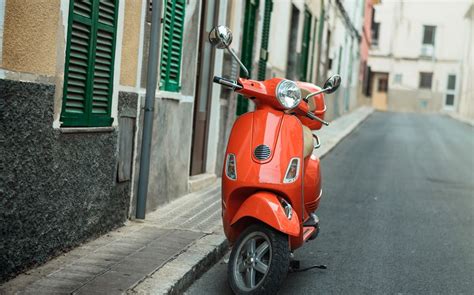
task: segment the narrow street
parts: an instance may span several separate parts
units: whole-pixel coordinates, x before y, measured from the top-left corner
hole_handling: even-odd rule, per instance
[[[322,160],[323,186],[323,196],[318,213],[321,220],[321,234],[316,240],[307,244],[294,254],[302,261],[302,267],[318,264],[327,264],[328,270],[313,269],[305,272],[289,274],[282,287],[281,294],[472,294],[474,284],[474,128],[441,115],[402,113],[376,113],[371,116]],[[227,266],[222,260],[189,288],[186,294],[231,294],[227,282]]]

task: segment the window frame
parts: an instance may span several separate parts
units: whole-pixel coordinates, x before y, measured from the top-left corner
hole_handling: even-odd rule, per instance
[[[182,80],[183,44],[185,28],[184,30],[186,7],[186,0],[165,0],[163,6],[162,29],[160,57],[159,72],[160,77],[159,90],[168,92],[177,93],[181,92]],[[181,35],[179,39],[179,60],[177,63],[177,79],[170,79],[171,63],[167,63],[166,70],[164,73],[164,54],[165,46],[172,44],[174,39],[173,37],[176,18],[176,5],[179,1],[183,8],[183,12],[181,24]],[[166,43],[166,26],[165,26],[167,10],[172,3],[170,26],[172,30],[169,34],[169,41]],[[174,51],[170,48],[167,56],[169,62]]]
[[[111,110],[113,98],[116,45],[118,28],[117,26],[119,15],[118,11],[120,0],[115,0],[114,15],[114,19],[112,25],[101,23],[99,20],[100,0],[91,0],[91,14],[89,18],[75,12],[74,7],[75,2],[80,0],[70,0],[69,4],[68,25],[66,39],[66,44],[63,87],[61,100],[62,102],[60,118],[61,127],[106,127],[111,126],[114,120],[112,117]],[[68,112],[66,108],[68,101],[68,90],[70,74],[70,68],[73,30],[73,25],[74,21],[85,26],[89,26],[87,61],[86,75],[84,89],[84,111],[82,114],[78,113]],[[94,84],[96,64],[97,47],[98,33],[99,29],[106,31],[112,35],[110,58],[110,76],[108,81],[109,85],[107,96],[107,108],[105,114],[93,114],[94,88]]]
[[[435,45],[436,37],[436,28],[438,27],[431,25],[423,25],[422,44],[424,46],[433,46]],[[432,29],[430,39],[431,37],[431,42],[426,42],[425,39],[427,39],[427,29]]]
[[[419,75],[419,89],[426,89],[431,90],[433,85],[433,72],[420,72]],[[424,86],[423,75],[426,75],[430,75],[430,79],[429,86],[425,85]]]

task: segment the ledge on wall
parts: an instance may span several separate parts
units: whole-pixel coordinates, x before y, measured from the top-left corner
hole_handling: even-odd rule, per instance
[[[113,132],[116,128],[112,126],[108,127],[81,127],[63,128],[59,128],[60,132],[65,134],[80,133],[102,133]]]

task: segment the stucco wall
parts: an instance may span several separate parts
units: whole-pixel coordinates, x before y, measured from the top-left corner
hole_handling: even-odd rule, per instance
[[[2,55],[2,67],[8,70],[54,76],[56,68],[56,46],[57,30],[59,18],[60,0],[6,0]]]
[[[388,110],[391,111],[418,112],[436,112],[442,109],[443,102],[444,96],[442,93],[432,92],[428,90],[405,90],[389,89],[388,94]]]
[[[142,6],[141,1],[133,0],[125,0],[125,16],[123,22],[123,40],[122,45],[121,68],[120,85],[135,86],[137,78],[138,56],[140,37]]]
[[[52,128],[54,85],[14,81],[0,79],[0,108],[2,112],[0,119],[0,138],[4,138],[0,160],[1,173],[0,186],[0,282],[17,273],[35,265],[43,263],[51,257],[78,245],[86,240],[105,233],[121,224],[126,220],[129,203],[130,181],[117,183],[118,131],[95,133],[78,133],[66,134],[57,129]],[[121,106],[121,112],[127,107]]]

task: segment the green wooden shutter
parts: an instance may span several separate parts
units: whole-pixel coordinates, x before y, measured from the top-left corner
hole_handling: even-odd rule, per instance
[[[180,74],[182,51],[182,43],[184,27],[185,7],[185,0],[167,0],[165,4],[165,12],[163,26],[163,41],[161,54],[160,77],[160,89],[167,91],[178,92],[180,89]]]
[[[113,120],[111,116],[111,103],[113,91],[113,84],[117,14],[118,0],[70,0],[69,22],[66,55],[62,113],[61,114],[62,126],[110,126]]]
[[[266,66],[268,59],[268,45],[270,32],[270,28],[271,16],[273,5],[273,0],[265,0],[265,7],[263,24],[262,37],[260,57],[259,61],[258,78],[260,80],[265,80],[266,72]]]
[[[259,0],[247,0],[246,3],[243,34],[242,51],[241,58],[242,62],[247,68],[251,76],[252,69],[253,47],[256,28],[256,15],[259,3]],[[249,103],[247,99],[240,95],[239,96],[237,102],[237,107],[236,111],[237,115],[240,115],[247,112]],[[246,74],[241,70],[240,75],[242,76]]]
[[[304,25],[302,43],[301,57],[300,78],[301,81],[307,81],[308,64],[309,58],[309,50],[310,40],[311,24],[312,16],[308,9],[305,9],[304,18]]]

